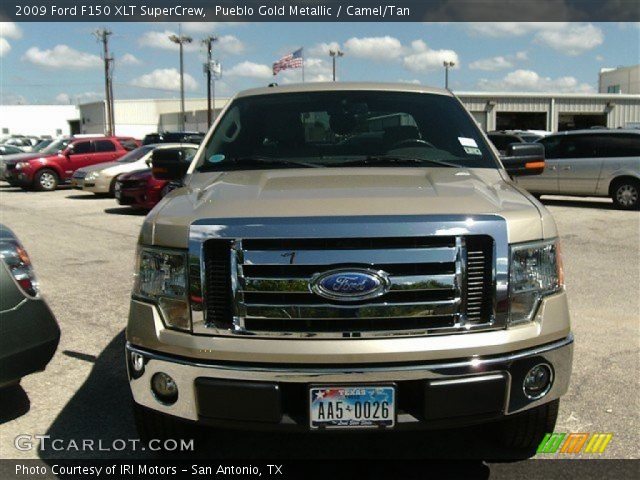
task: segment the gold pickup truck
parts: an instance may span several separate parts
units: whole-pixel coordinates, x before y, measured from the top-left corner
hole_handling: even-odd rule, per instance
[[[157,178],[184,182],[149,213],[140,233],[134,286],[127,329],[126,357],[138,428],[143,438],[168,436],[177,426],[196,424],[230,428],[324,431],[425,429],[494,422],[500,442],[512,448],[532,448],[554,427],[560,398],[568,389],[573,346],[557,229],[549,212],[533,197],[512,183],[510,176],[536,175],[544,169],[544,149],[538,144],[512,144],[502,159],[455,96],[447,91],[402,84],[323,83],[263,88],[241,92],[227,104],[191,162],[170,148],[153,153],[153,172]]]

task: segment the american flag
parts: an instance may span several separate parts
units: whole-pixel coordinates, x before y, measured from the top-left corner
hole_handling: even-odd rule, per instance
[[[303,47],[283,57],[273,64],[273,75],[275,75],[282,70],[299,68],[303,67]]]

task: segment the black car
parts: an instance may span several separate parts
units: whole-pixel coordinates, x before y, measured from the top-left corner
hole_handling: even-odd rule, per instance
[[[29,374],[44,370],[56,351],[60,337],[60,329],[54,316],[39,292],[38,286],[29,257],[14,233],[8,228],[0,224],[0,332],[0,389],[20,383],[21,378]]]
[[[204,140],[205,133],[201,132],[162,132],[160,133],[152,133],[145,136],[143,140],[143,145],[165,143],[188,143],[199,144]]]

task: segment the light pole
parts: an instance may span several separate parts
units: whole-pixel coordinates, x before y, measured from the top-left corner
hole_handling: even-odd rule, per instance
[[[344,52],[343,52],[338,49],[336,50],[331,50],[330,49],[329,54],[332,58],[333,76],[333,80],[335,83],[336,79],[336,58],[338,57],[342,57],[344,56]]]
[[[190,43],[194,40],[191,37],[180,34],[181,35],[170,35],[169,38],[172,42],[179,44],[180,62],[180,84],[181,106],[180,131],[185,131],[185,112],[184,89],[184,76],[183,53],[183,44]]]
[[[217,41],[217,37],[213,36],[210,36],[202,40],[202,43],[206,46],[207,50],[207,62],[205,65],[205,70],[207,77],[207,126],[211,128],[212,120],[212,53],[212,48],[213,42]]]
[[[453,61],[445,61],[444,60],[443,65],[445,68],[445,89],[449,89],[449,68],[453,68],[455,66],[455,62]]]

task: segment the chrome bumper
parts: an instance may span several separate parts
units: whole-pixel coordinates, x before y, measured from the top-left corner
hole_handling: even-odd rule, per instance
[[[360,384],[393,383],[399,386],[402,382],[423,381],[426,389],[429,385],[468,384],[470,393],[474,392],[476,383],[501,377],[506,385],[498,416],[513,414],[555,400],[567,392],[572,367],[573,335],[564,339],[529,349],[503,355],[470,358],[416,364],[377,366],[344,365],[339,367],[332,366],[324,368],[320,366],[305,367],[233,363],[218,363],[198,362],[140,349],[127,342],[126,349],[130,385],[135,403],[185,420],[204,421],[198,410],[196,379],[214,379],[239,382],[236,384],[263,382],[285,386],[295,384]],[[542,398],[535,400],[526,398],[522,390],[523,376],[530,367],[544,361],[552,367],[554,380],[549,392]],[[166,405],[158,401],[150,389],[152,375],[158,372],[165,372],[175,380],[179,390],[178,400],[172,405]],[[416,427],[428,428],[438,423],[400,410],[397,421],[397,428]],[[137,352],[145,358],[144,368],[141,374],[133,374],[130,360],[131,352]],[[305,429],[306,425],[287,416],[285,411],[281,421],[271,427],[294,427]],[[479,419],[469,418],[467,423],[473,423]],[[474,401],[471,394],[469,401]]]

